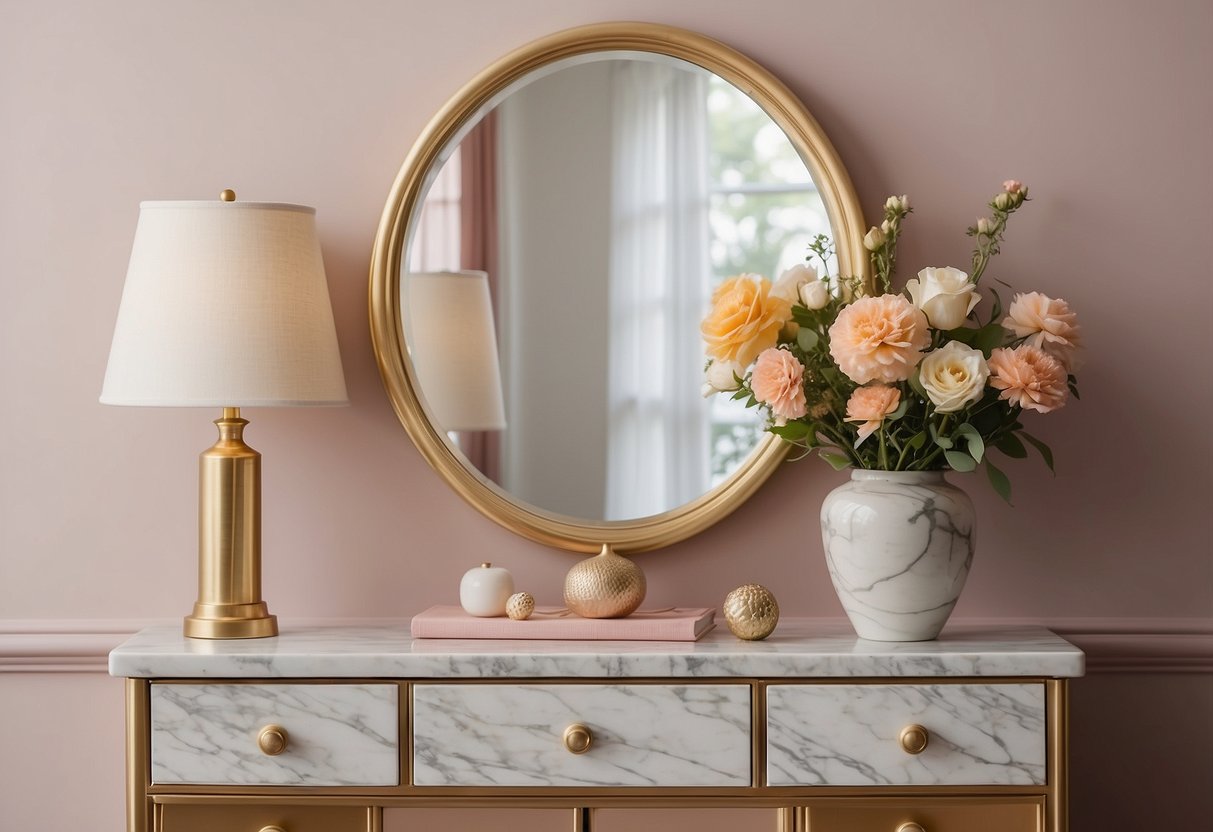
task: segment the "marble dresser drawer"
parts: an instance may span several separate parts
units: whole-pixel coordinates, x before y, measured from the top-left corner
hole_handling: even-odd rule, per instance
[[[150,688],[151,760],[153,784],[197,784],[359,786],[396,785],[399,781],[399,687],[394,684],[202,684],[156,683]]]
[[[746,787],[752,783],[752,738],[751,687],[743,684],[418,684],[413,687],[413,783],[418,786],[673,787],[677,786]],[[589,748],[580,747],[588,737]]]
[[[157,806],[154,832],[263,832],[267,829],[288,832],[370,832],[373,828],[373,810],[367,807],[281,805],[277,806],[168,804]]]
[[[1043,683],[1012,683],[1008,684],[809,684],[770,685],[767,690],[767,783],[773,786],[810,785],[852,786],[908,785],[1040,785],[1046,782],[1046,709]],[[913,725],[925,730],[926,748],[914,754],[914,732]]]

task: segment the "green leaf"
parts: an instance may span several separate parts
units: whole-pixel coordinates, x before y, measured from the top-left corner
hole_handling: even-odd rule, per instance
[[[964,438],[969,452],[976,462],[981,462],[985,449],[984,441],[980,433],[973,425],[966,422],[957,427],[954,432],[954,436],[959,436]]]
[[[1011,503],[1011,484],[1009,478],[987,458],[985,462],[985,466],[988,478],[992,486],[999,495],[1010,505]]]
[[[912,437],[906,442],[906,447],[912,450],[918,450],[924,446],[928,438],[927,431],[921,431]]]
[[[811,429],[809,425],[803,422],[797,421],[792,421],[782,426],[773,426],[769,428],[770,432],[790,442],[795,442],[803,439],[811,433]]]
[[[909,399],[903,397],[897,409],[891,414],[886,417],[886,420],[891,421],[896,421],[904,417],[908,410],[909,406]]]
[[[993,299],[993,307],[990,319],[992,323],[1000,320],[1003,316],[1003,305],[999,294],[996,289],[990,288],[989,291]]]
[[[820,339],[818,334],[815,330],[802,326],[797,334],[797,343],[803,351],[808,352],[812,350],[818,343]]]
[[[1000,438],[995,447],[1004,454],[1009,457],[1017,459],[1022,459],[1027,457],[1027,450],[1019,438],[1012,433],[1009,433]]]
[[[945,450],[953,448],[954,444],[951,438],[943,436],[938,433],[935,425],[932,422],[929,426],[929,430],[932,441],[939,447]]]
[[[975,459],[968,454],[963,452],[950,450],[945,452],[945,458],[952,469],[960,473],[970,472],[976,469],[977,463]]]
[[[851,466],[851,461],[847,456],[840,454],[836,454],[822,451],[818,455],[824,460],[836,471],[842,470]]]
[[[1053,453],[1048,445],[1042,441],[1025,432],[1021,432],[1022,438],[1033,446],[1041,455],[1051,472],[1055,473]]]
[[[1068,386],[1071,393],[1076,400],[1080,400],[1080,397],[1077,385],[1077,380],[1075,376],[1069,374],[1068,379]]]
[[[989,358],[992,350],[1001,346],[1006,338],[1006,331],[997,323],[991,323],[977,330],[970,344],[973,348],[981,351],[985,357]]]
[[[915,368],[908,380],[908,382],[912,390],[924,400],[928,399],[925,389],[921,386],[920,372],[919,368]]]

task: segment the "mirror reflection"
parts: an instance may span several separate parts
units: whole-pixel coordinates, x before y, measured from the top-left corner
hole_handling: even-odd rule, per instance
[[[822,200],[793,144],[759,106],[729,82],[693,64],[654,54],[613,52],[582,56],[547,66],[507,90],[439,156],[421,207],[410,218],[401,284],[406,342],[429,414],[472,465],[512,497],[548,512],[592,521],[636,519],[669,511],[696,499],[725,479],[748,457],[763,434],[757,413],[701,391],[705,359],[699,329],[714,287],[730,275],[752,271],[770,277],[803,260],[814,235],[831,233]],[[500,396],[502,418],[467,419],[445,403],[450,386],[473,379],[488,399]],[[471,284],[484,300],[485,314],[442,312],[443,303],[464,307]],[[496,346],[496,356],[458,346],[486,340]],[[487,375],[472,366],[486,360],[499,362]]]

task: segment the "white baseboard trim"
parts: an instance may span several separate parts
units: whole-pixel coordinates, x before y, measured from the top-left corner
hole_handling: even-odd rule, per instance
[[[1087,673],[1213,673],[1213,619],[1114,618],[1060,618],[1056,619],[962,619],[954,623],[1013,626],[1028,624],[1042,624],[1075,644],[1087,653]],[[145,627],[177,620],[0,619],[0,672],[57,673],[107,672],[109,652],[133,633]],[[328,619],[324,621],[294,620],[292,624],[368,624],[368,619]]]

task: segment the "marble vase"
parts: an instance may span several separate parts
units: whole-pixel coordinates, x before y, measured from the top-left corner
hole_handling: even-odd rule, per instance
[[[903,471],[853,470],[851,481],[833,490],[822,503],[821,518],[823,541],[829,572],[837,594],[858,636],[868,640],[910,642],[937,638],[958,599],[970,569],[975,539],[975,511],[966,493],[946,481],[942,471],[907,472]]]

